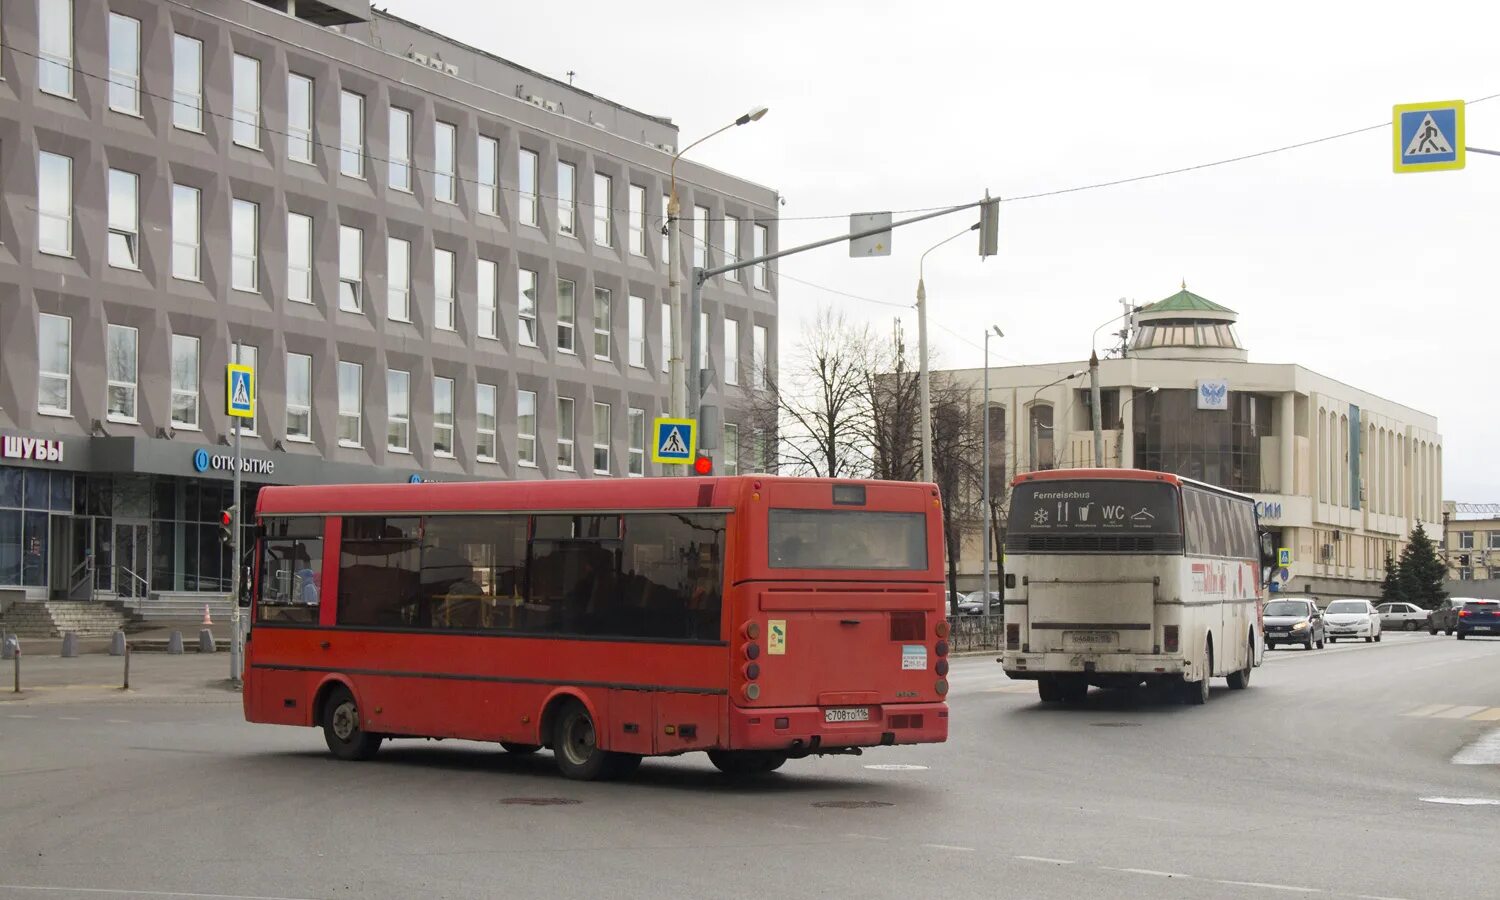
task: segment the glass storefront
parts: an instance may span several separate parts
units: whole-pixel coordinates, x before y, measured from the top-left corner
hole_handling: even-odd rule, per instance
[[[1197,408],[1197,391],[1192,389],[1163,389],[1154,394],[1137,393],[1133,406],[1134,465],[1139,468],[1168,472],[1238,491],[1253,492],[1261,490],[1261,440],[1272,436],[1272,397],[1243,392],[1229,392],[1227,410],[1202,410]]]
[[[48,584],[49,560],[52,549],[50,517],[53,511],[63,515],[72,513],[74,473],[49,471],[45,469],[0,466],[0,586],[23,586],[40,587]]]
[[[220,540],[219,524],[221,512],[232,505],[232,485],[228,482],[161,477],[154,479],[151,510],[151,591],[228,591],[233,572],[230,547]],[[243,485],[242,522],[252,522],[258,485]],[[241,543],[246,550],[251,546],[247,531]]]

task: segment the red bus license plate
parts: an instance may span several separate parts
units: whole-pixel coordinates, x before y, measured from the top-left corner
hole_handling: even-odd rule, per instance
[[[825,710],[825,723],[848,722],[862,722],[870,720],[870,712],[868,708],[830,708]]]

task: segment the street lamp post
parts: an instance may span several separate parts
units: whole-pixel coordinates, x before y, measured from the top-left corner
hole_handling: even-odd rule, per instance
[[[919,280],[916,293],[918,326],[919,358],[920,441],[921,445],[922,478],[923,482],[933,482],[930,388],[928,358],[928,344],[926,322],[926,294],[924,274],[925,258],[929,253],[969,232],[980,228],[980,222],[938,242],[923,253],[919,260]]]
[[[1028,462],[1032,471],[1037,470],[1038,436],[1038,428],[1034,411],[1038,399],[1041,392],[1051,387],[1082,376],[1089,373],[1087,369],[1080,369],[1039,388],[1034,392],[1032,401],[1028,408],[1029,429],[1030,437]],[[1054,416],[1053,429],[1055,434],[1056,424]]]
[[[669,405],[672,416],[678,418],[697,418],[697,409],[689,410],[687,384],[687,368],[684,364],[683,353],[682,305],[680,267],[680,204],[675,176],[675,164],[686,152],[707,140],[731,128],[759,121],[768,111],[768,107],[756,106],[730,123],[691,143],[675,154],[669,167],[670,187],[668,206],[666,211],[668,223],[669,322],[670,334],[669,377],[670,388]],[[696,315],[689,326],[696,335],[699,325]],[[696,376],[696,359],[692,367]]]
[[[1118,320],[1130,316],[1132,306],[1122,297],[1121,302],[1125,310],[1122,314],[1114,316],[1096,328],[1091,339],[1091,354],[1089,362],[1089,372],[1091,380],[1091,411],[1094,451],[1094,467],[1103,468],[1103,449],[1101,395],[1099,380],[1099,360],[1096,349],[1098,334],[1100,330]]]
[[[989,383],[989,361],[988,344],[991,336],[1003,338],[1003,333],[998,326],[992,326],[984,335],[983,401],[981,405],[982,423],[982,466],[983,554],[982,591],[984,616],[987,620],[990,614],[991,530],[991,513],[990,454],[989,450],[990,426],[988,413],[990,396]]]
[[[1124,428],[1125,428],[1124,415],[1127,408],[1141,396],[1155,394],[1160,390],[1159,386],[1152,386],[1140,394],[1132,393],[1132,396],[1122,403],[1119,412],[1119,425],[1121,432],[1120,440],[1117,445],[1117,459],[1118,467],[1124,468],[1123,462]]]

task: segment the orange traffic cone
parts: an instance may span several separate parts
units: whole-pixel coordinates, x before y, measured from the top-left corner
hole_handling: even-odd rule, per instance
[[[211,626],[213,623],[211,617],[209,604],[205,604],[202,625],[205,626]]]

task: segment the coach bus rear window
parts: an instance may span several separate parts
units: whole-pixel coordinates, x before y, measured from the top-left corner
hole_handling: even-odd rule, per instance
[[[771,509],[769,529],[770,568],[828,569],[925,570],[928,566],[925,516],[921,513],[897,513],[868,511]]]
[[[1168,483],[1124,480],[1081,480],[1077,481],[1043,481],[1022,483],[1013,488],[1007,543],[1033,538],[1087,538],[1134,535],[1139,537],[1176,536],[1175,548],[1180,551],[1181,528],[1176,489]]]

